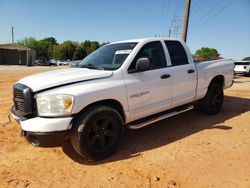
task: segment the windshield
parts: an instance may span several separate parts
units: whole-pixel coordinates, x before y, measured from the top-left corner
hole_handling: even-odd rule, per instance
[[[77,67],[84,68],[96,69],[105,70],[115,70],[119,68],[123,63],[126,59],[127,57],[136,45],[138,43],[134,43],[130,42],[131,43],[118,43],[114,44],[106,45],[98,49],[90,54],[80,62],[77,66]]]

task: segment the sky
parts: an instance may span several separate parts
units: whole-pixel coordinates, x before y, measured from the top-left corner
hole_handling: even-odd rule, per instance
[[[77,41],[94,40],[101,42],[111,42],[128,39],[161,36],[168,36],[171,29],[171,37],[181,37],[185,0],[99,0],[8,0],[0,0],[0,43],[11,43],[11,26],[14,26],[15,42],[26,37],[34,37],[38,40],[47,37],[54,37],[60,43],[67,40]],[[250,0],[191,0],[190,16],[187,39],[187,43],[192,53],[202,47],[207,47],[216,48],[222,57],[239,60],[250,55]]]

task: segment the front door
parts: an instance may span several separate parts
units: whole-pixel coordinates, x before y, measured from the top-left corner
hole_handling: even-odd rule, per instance
[[[144,45],[138,53],[128,69],[125,80],[127,88],[127,92],[129,108],[130,119],[131,121],[145,117],[167,109],[171,107],[172,98],[171,94],[172,94],[170,71],[171,71],[170,67],[167,67],[166,62],[165,54],[162,45],[160,41],[150,42]],[[146,71],[140,72],[128,73],[135,68],[137,59],[145,57],[150,59],[150,69]]]

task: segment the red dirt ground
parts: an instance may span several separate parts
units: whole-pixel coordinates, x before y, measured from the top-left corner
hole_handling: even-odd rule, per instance
[[[61,147],[53,148],[42,148],[34,147],[21,138],[19,126],[13,119],[8,124],[8,116],[12,103],[12,87],[14,83],[24,76],[53,69],[49,67],[36,67],[0,66],[0,187],[123,187],[221,187],[250,187],[250,78],[244,77],[236,78],[236,82],[233,87],[225,91],[225,100],[222,112],[214,116],[208,116],[192,111],[176,116],[135,131],[127,130],[125,136],[124,142],[120,150],[110,158],[97,163],[91,163],[81,158],[75,153],[67,142]]]

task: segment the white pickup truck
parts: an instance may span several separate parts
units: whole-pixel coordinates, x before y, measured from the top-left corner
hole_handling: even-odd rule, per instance
[[[112,154],[118,147],[123,137],[124,128],[138,129],[152,123],[189,110],[195,107],[208,114],[215,114],[220,111],[223,103],[223,90],[233,85],[234,66],[233,61],[224,59],[213,61],[194,63],[192,56],[186,44],[181,40],[165,38],[147,38],[111,43],[100,48],[81,61],[76,67],[37,74],[22,79],[13,86],[13,97],[14,105],[11,110],[13,117],[21,124],[21,135],[26,137],[29,142],[37,146],[51,146],[60,144],[65,138],[69,138],[74,149],[81,155],[90,160],[100,160]]]
[[[237,74],[243,74],[249,76],[250,76],[250,61],[238,61],[234,63],[235,67],[234,68],[234,73]]]

